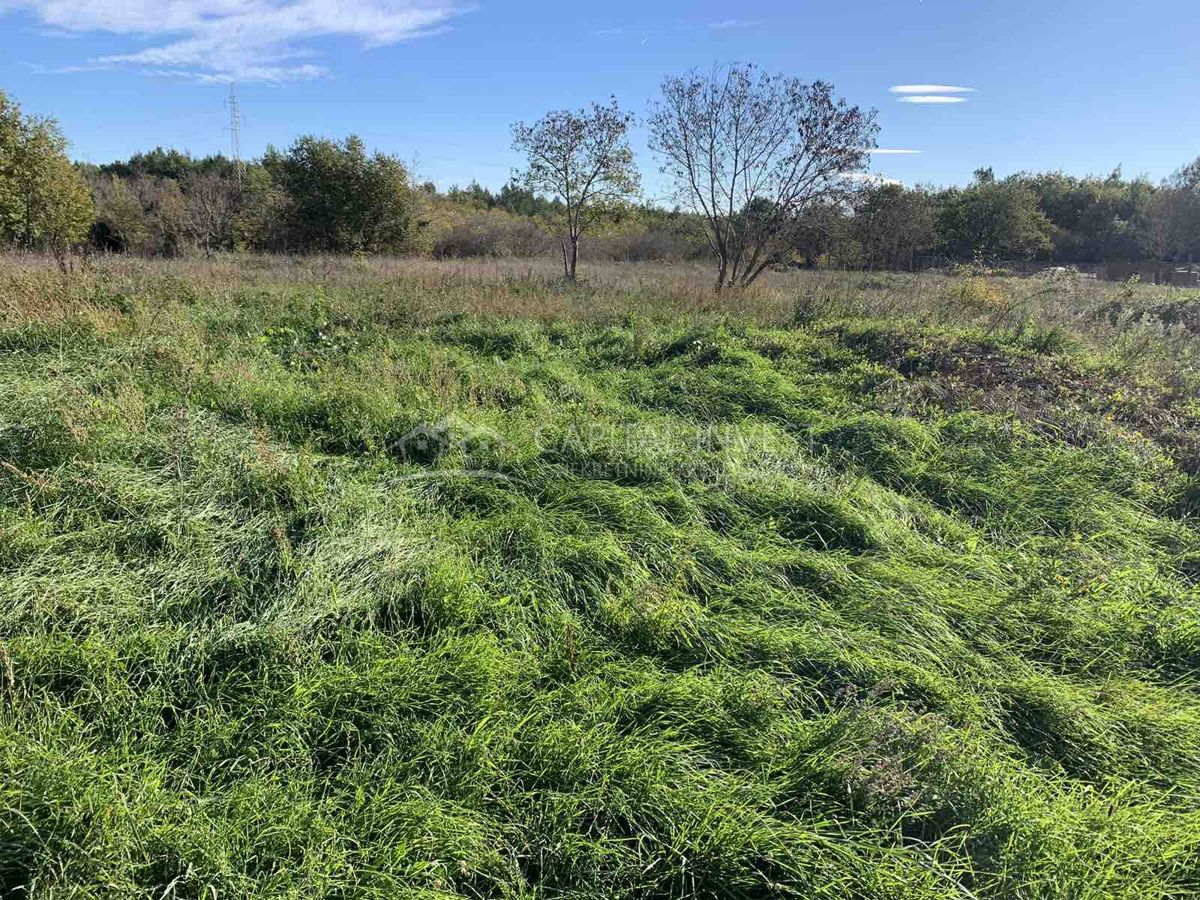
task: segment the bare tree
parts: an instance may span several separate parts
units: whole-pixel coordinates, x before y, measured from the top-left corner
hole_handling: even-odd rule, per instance
[[[216,172],[194,172],[187,175],[183,183],[184,205],[187,231],[204,249],[206,256],[211,254],[213,248],[230,245],[239,192],[238,184],[234,179]]]
[[[679,202],[704,217],[709,242],[718,260],[717,290],[751,284],[765,268],[781,259],[807,208],[841,202],[862,188],[863,180],[851,177],[865,167],[878,130],[873,110],[865,111],[834,97],[832,85],[819,81],[807,85],[797,79],[765,73],[750,65],[733,65],[704,75],[695,71],[663,81],[661,98],[650,106],[651,148],[663,158],[661,170],[673,182]]]
[[[566,235],[561,241],[565,279],[575,280],[580,237],[584,230],[598,218],[636,194],[640,183],[626,135],[634,117],[621,111],[614,97],[608,106],[593,104],[590,110],[550,112],[533,124],[517,123],[513,125],[513,147],[526,155],[528,163],[523,180],[530,191],[551,195],[564,205]]]

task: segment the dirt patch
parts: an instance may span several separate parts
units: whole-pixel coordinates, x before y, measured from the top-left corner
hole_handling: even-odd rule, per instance
[[[1085,370],[1063,359],[1014,354],[995,343],[948,337],[926,337],[916,341],[898,330],[861,333],[833,333],[840,342],[875,362],[894,368],[899,376],[878,388],[889,400],[889,411],[918,416],[932,407],[949,413],[970,410],[1011,414],[1039,433],[1076,445],[1085,445],[1097,438],[1106,420],[1136,431],[1160,446],[1186,473],[1200,474],[1200,416],[1183,408],[1184,395],[1161,386],[1139,382],[1127,374]]]

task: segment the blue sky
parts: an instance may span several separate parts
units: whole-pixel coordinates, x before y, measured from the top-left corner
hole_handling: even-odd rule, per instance
[[[166,0],[0,0],[0,86],[28,110],[59,118],[78,158],[100,163],[163,143],[200,154],[228,150],[226,93],[234,80],[244,113],[242,152],[248,157],[307,132],[336,136],[357,132],[372,146],[397,154],[442,186],[472,180],[499,187],[518,161],[509,149],[509,122],[615,95],[623,105],[641,115],[664,75],[720,62],[747,61],[809,80],[823,77],[854,103],[879,109],[881,148],[921,152],[875,156],[872,170],[907,183],[962,183],[982,164],[1002,175],[1021,169],[1105,174],[1116,166],[1157,180],[1200,154],[1200,48],[1194,0],[891,0],[692,2],[565,3],[560,0]],[[651,196],[660,186],[640,130],[633,139]],[[904,85],[971,88],[960,92],[890,89]],[[938,96],[959,102],[910,102],[920,96]]]

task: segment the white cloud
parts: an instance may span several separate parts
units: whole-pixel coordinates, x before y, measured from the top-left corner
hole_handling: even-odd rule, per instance
[[[923,150],[909,149],[875,148],[868,151],[872,155],[917,155],[923,153]]]
[[[953,94],[974,93],[976,89],[971,87],[948,85],[926,84],[904,84],[890,87],[888,92],[900,94]]]
[[[957,96],[935,95],[907,95],[899,98],[899,102],[905,103],[922,104],[955,104],[967,102],[965,98]]]
[[[463,9],[450,5],[452,0],[203,0],[167,0],[155,3],[119,0],[0,0],[0,14],[15,9],[26,10],[55,32],[71,35],[100,32],[148,40],[155,45],[134,52],[93,57],[63,71],[72,71],[132,67],[150,74],[183,77],[209,82],[252,81],[278,82],[319,78],[327,71],[316,63],[299,61],[312,55],[311,41],[333,37],[356,39],[367,47],[383,46],[436,33]]]
[[[744,28],[754,27],[763,24],[758,20],[749,20],[730,19],[711,23],[707,27],[716,30],[722,30]]]

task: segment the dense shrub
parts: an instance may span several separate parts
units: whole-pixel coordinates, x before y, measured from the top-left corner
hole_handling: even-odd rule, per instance
[[[619,234],[597,236],[588,241],[589,255],[593,258],[624,262],[663,261],[678,261],[702,255],[706,251],[678,234],[659,230],[639,230]]]
[[[556,242],[531,220],[518,218],[495,209],[473,215],[455,224],[433,240],[431,253],[436,258],[491,257],[536,257],[553,252]]]
[[[414,204],[406,167],[395,157],[377,152],[370,155],[361,139],[353,135],[340,142],[308,135],[300,138],[284,153],[269,150],[262,163],[288,198],[285,221],[290,249],[313,251],[354,252],[396,251],[404,249],[412,224]]]

